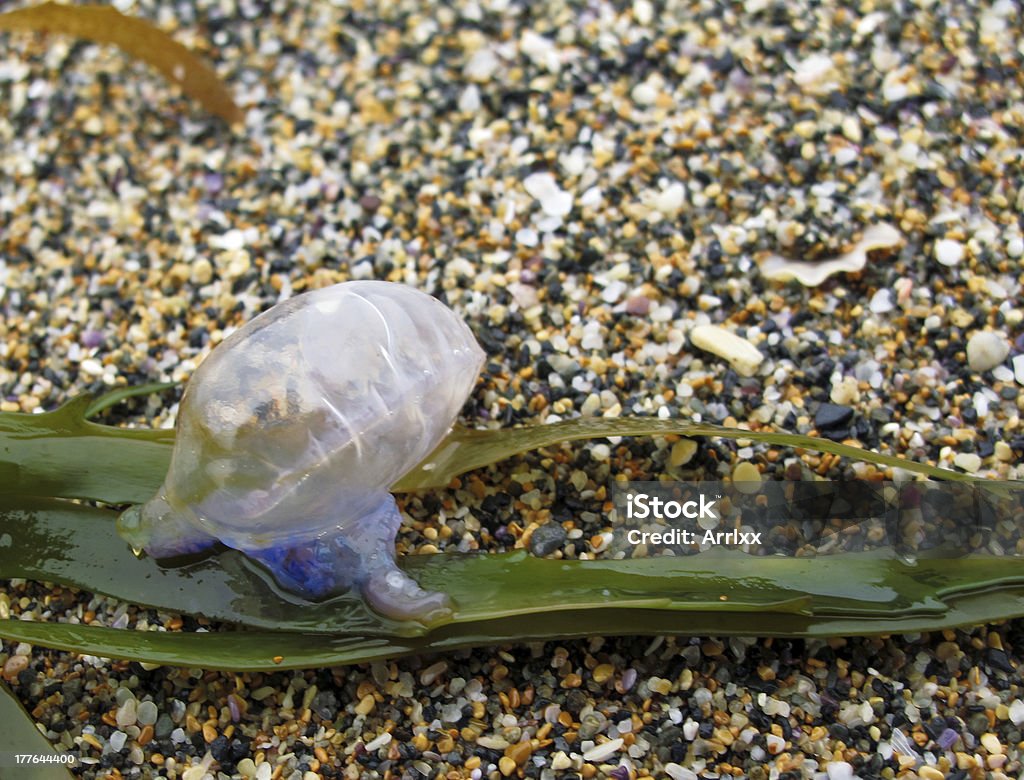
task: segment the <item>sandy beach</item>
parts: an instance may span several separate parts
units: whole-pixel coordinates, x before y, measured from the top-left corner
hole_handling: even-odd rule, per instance
[[[117,49],[50,34],[0,33],[0,411],[46,411],[81,393],[187,378],[224,337],[279,300],[353,278],[403,282],[438,297],[468,323],[488,358],[459,420],[473,427],[507,427],[583,416],[676,418],[811,434],[992,479],[1022,479],[1024,375],[1024,151],[1024,38],[1019,3],[962,3],[650,2],[330,2],[121,0],[118,10],[152,21],[214,66],[245,115],[234,130]],[[791,639],[627,636],[481,649],[348,667],[260,674],[152,667],[3,642],[2,675],[50,740],[79,756],[81,778],[631,778],[794,780],[798,778],[1008,778],[1022,775],[1021,622],[880,638]],[[836,480],[878,474],[875,466],[748,441],[624,438],[565,444],[481,469],[448,489],[403,495],[398,554],[516,550],[569,559],[602,557],[611,536],[606,493],[614,479],[773,477],[800,471]],[[195,630],[202,622],[40,582],[2,581],[0,617],[86,623],[138,630]],[[175,422],[182,387],[112,411],[104,421],[163,428]],[[998,553],[1024,554],[1024,539],[1008,519]]]

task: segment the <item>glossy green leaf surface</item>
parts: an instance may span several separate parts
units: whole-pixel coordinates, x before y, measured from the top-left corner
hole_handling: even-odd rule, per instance
[[[393,487],[398,491],[445,486],[455,476],[470,470],[488,465],[519,453],[574,440],[627,436],[680,435],[686,437],[720,437],[734,439],[748,439],[760,442],[830,453],[883,466],[898,468],[932,477],[960,481],[975,481],[969,475],[873,452],[821,438],[787,433],[752,431],[706,423],[696,423],[678,419],[636,418],[621,417],[617,418],[576,418],[545,425],[511,429],[487,430],[453,429],[429,457]]]
[[[735,550],[720,549],[690,556],[610,561],[565,561],[535,558],[522,551],[500,555],[432,555],[405,558],[402,566],[425,587],[447,591],[458,607],[449,620],[430,627],[384,620],[350,596],[315,604],[282,595],[258,568],[231,550],[178,566],[162,566],[148,558],[136,559],[114,532],[114,513],[60,501],[21,501],[0,510],[0,526],[6,530],[0,549],[0,569],[4,574],[85,587],[134,603],[234,622],[240,630],[213,634],[171,634],[11,621],[0,623],[0,635],[94,654],[218,668],[269,668],[342,663],[505,641],[551,639],[598,634],[689,634],[696,633],[822,636],[924,630],[1024,614],[1024,562],[1016,558],[978,555],[921,559],[910,565],[888,549],[812,557],[750,556]]]
[[[122,429],[86,421],[85,414],[96,402],[90,397],[82,395],[55,411],[41,414],[0,413],[0,490],[7,494],[79,498],[114,503],[134,503],[148,500],[158,488],[169,465],[174,433],[170,430]]]
[[[914,632],[986,622],[1000,618],[1024,615],[1024,584],[1012,584],[991,591],[971,587],[945,594],[944,608],[932,614],[886,616],[857,614],[809,616],[769,612],[672,611],[615,607],[567,612],[551,610],[488,621],[449,625],[421,637],[399,638],[301,634],[278,631],[238,631],[207,633],[177,633],[121,630],[101,627],[0,620],[0,637],[105,657],[126,658],[153,663],[239,671],[331,666],[468,647],[603,635],[743,635],[822,637]],[[982,569],[992,562],[983,560],[976,562]]]
[[[169,465],[174,431],[126,429],[92,423],[85,419],[86,413],[110,404],[107,395],[95,400],[84,396],[55,411],[38,415],[0,413],[0,489],[25,495],[88,499],[114,504],[148,501],[160,486]],[[978,480],[969,475],[845,445],[825,439],[787,433],[759,432],[674,419],[634,418],[578,418],[547,425],[497,430],[453,429],[431,455],[393,487],[400,491],[446,486],[456,475],[503,460],[519,453],[572,440],[620,436],[677,435],[740,438],[825,452],[943,479],[969,482]]]
[[[115,512],[53,497],[87,498],[112,503],[143,501],[156,491],[169,463],[173,432],[125,430],[88,422],[85,418],[120,398],[78,399],[55,412],[41,415],[0,414],[0,576],[61,583],[160,610],[202,616],[234,626],[234,630],[188,634],[10,621],[0,622],[0,636],[104,656],[225,669],[263,669],[336,664],[508,641],[544,640],[601,634],[715,634],[829,636],[926,630],[1024,615],[1024,560],[977,554],[904,562],[891,548],[812,557],[750,556],[736,550],[718,549],[696,555],[628,560],[566,561],[533,558],[522,551],[500,555],[431,555],[405,558],[400,565],[425,588],[447,592],[456,607],[449,616],[431,625],[382,619],[352,594],[313,604],[281,591],[262,569],[237,552],[221,549],[196,560],[162,561],[136,557],[115,531]],[[804,436],[754,432],[675,420],[604,418],[501,431],[453,431],[437,450],[397,486],[409,490],[447,484],[453,476],[526,450],[577,438],[676,433],[691,436],[726,436],[822,450],[949,479],[974,481],[972,477]]]

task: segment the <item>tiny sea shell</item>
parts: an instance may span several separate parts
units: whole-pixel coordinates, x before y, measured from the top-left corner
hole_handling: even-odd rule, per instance
[[[284,587],[315,599],[357,585],[377,610],[396,617],[420,617],[446,606],[443,595],[424,591],[395,566],[393,541],[402,518],[387,488],[424,458],[446,434],[473,387],[485,356],[465,322],[432,296],[400,284],[357,280],[298,296],[267,310],[224,340],[196,370],[181,401],[172,464],[162,488],[152,500],[123,514],[118,524],[123,537],[158,558],[199,551],[219,541],[265,563]]]

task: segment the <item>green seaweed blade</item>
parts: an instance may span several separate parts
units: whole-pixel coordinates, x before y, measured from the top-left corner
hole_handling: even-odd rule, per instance
[[[902,561],[890,550],[804,558],[758,557],[723,550],[698,555],[635,560],[563,561],[534,558],[525,554],[459,556],[443,554],[405,558],[401,565],[425,587],[448,592],[457,608],[450,617],[430,625],[384,620],[351,595],[317,604],[284,594],[264,571],[237,553],[223,550],[194,561],[159,562],[134,556],[115,531],[115,512],[58,499],[85,498],[115,504],[145,500],[156,491],[166,471],[173,443],[173,432],[124,430],[85,419],[120,398],[77,399],[51,414],[0,414],[0,575],[60,583],[166,611],[205,616],[226,623],[231,630],[194,635],[8,620],[0,622],[0,637],[100,655],[223,669],[266,669],[343,663],[503,642],[621,634],[723,634],[809,636],[869,634],[927,630],[1024,615],[1024,566],[1019,558],[982,555]],[[402,490],[446,484],[456,475],[523,451],[578,438],[635,435],[729,436],[826,451],[950,480],[975,481],[969,476],[804,436],[730,429],[681,420],[621,419],[577,419],[533,428],[492,431],[454,430],[426,461],[399,482]]]
[[[384,620],[350,595],[318,604],[298,601],[276,590],[268,576],[237,553],[226,551],[196,562],[164,567],[147,558],[136,559],[115,534],[113,512],[62,501],[9,499],[0,511],[0,573],[86,588],[132,603],[232,622],[227,633],[248,652],[230,643],[213,645],[226,654],[234,646],[239,668],[277,668],[276,656],[286,656],[290,665],[337,663],[529,638],[553,639],[600,634],[723,634],[809,636],[868,634],[923,630],[1024,615],[1024,566],[1019,558],[978,554],[903,561],[889,549],[811,557],[754,556],[722,549],[690,556],[601,561],[567,561],[537,558],[526,553],[463,555],[436,554],[403,558],[402,566],[426,588],[445,590],[458,607],[449,619],[430,626]],[[114,657],[144,658],[153,662],[207,665],[212,657],[191,635],[132,631],[8,620],[0,623],[0,636]]]
[[[85,419],[86,413],[110,402],[83,396],[50,413],[34,415],[0,412],[0,491],[10,494],[86,499],[112,504],[141,503],[152,497],[162,482],[169,466],[174,437],[173,431],[126,429],[92,423]],[[869,451],[819,438],[785,433],[751,431],[683,420],[644,418],[578,418],[547,425],[495,430],[453,429],[426,459],[397,482],[393,489],[400,492],[445,486],[458,474],[495,463],[526,451],[574,440],[620,436],[678,435],[692,437],[718,436],[821,451],[940,479],[965,482],[979,482],[974,476]]]

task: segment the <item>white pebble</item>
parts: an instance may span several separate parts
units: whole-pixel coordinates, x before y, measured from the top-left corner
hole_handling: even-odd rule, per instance
[[[590,393],[584,402],[580,409],[580,414],[585,417],[594,416],[599,410],[600,412],[601,404],[600,397],[595,393]]]
[[[1009,354],[1010,348],[1005,338],[1002,334],[989,331],[976,331],[968,341],[966,350],[969,365],[972,371],[981,372],[987,371],[1002,363]]]
[[[648,316],[652,322],[668,322],[672,320],[674,316],[674,310],[671,305],[663,304],[653,309]],[[680,342],[682,339],[682,335],[680,331],[676,330],[671,330],[668,335],[668,339],[670,343],[674,340],[674,336],[678,335]]]
[[[857,162],[860,156],[856,148],[849,146],[845,146],[838,149],[834,154],[834,159],[837,167],[844,167]]]
[[[530,228],[522,228],[517,231],[515,235],[515,239],[518,244],[528,247],[535,247],[538,243],[539,238],[537,232]]]
[[[572,208],[573,202],[573,196],[559,187],[553,174],[546,172],[538,172],[528,175],[523,181],[523,185],[528,194],[540,202],[542,210],[548,215],[561,217],[568,215]]]
[[[601,295],[602,300],[608,303],[614,303],[620,300],[627,290],[627,286],[624,281],[614,280],[605,287]]]
[[[155,703],[151,701],[146,701],[139,704],[137,710],[137,720],[140,725],[150,725],[155,724],[159,714],[158,709]]]
[[[371,753],[387,745],[392,741],[392,736],[390,732],[385,731],[368,743],[365,746],[366,751]]]
[[[652,105],[657,99],[659,92],[658,88],[648,80],[638,84],[632,89],[631,94],[634,102],[641,105]]]
[[[989,399],[983,392],[977,391],[972,398],[972,404],[979,418],[987,417],[989,410]]]
[[[621,738],[617,738],[595,746],[583,752],[582,756],[585,761],[598,762],[602,761],[621,749],[625,741]]]
[[[780,715],[784,717],[788,717],[791,709],[789,703],[772,697],[768,697],[763,708],[767,715]]]
[[[889,17],[881,12],[875,12],[866,15],[859,20],[856,26],[855,31],[856,36],[862,38],[870,35],[876,30],[878,26]]]
[[[832,761],[827,764],[826,769],[829,780],[851,780],[853,777],[853,768],[851,764],[843,761]]]
[[[118,709],[116,713],[116,723],[120,727],[134,726],[137,720],[137,709],[138,703],[134,696],[125,701]]]
[[[109,739],[109,744],[112,750],[118,752],[122,750],[127,740],[127,733],[117,730],[112,733]]]
[[[87,118],[82,126],[83,131],[87,134],[92,135],[100,135],[103,131],[103,123],[100,117],[96,115],[92,115]]]
[[[534,64],[556,74],[560,69],[560,62],[557,50],[553,41],[530,30],[526,30],[520,40],[520,49]]]
[[[818,93],[827,84],[831,81],[834,76],[835,67],[831,57],[827,54],[814,53],[794,66],[794,80],[798,86],[811,93]]]
[[[654,8],[652,3],[647,0],[635,0],[633,7],[633,11],[634,17],[637,23],[642,26],[649,26],[653,20],[654,16]]]
[[[1006,300],[1009,296],[1008,291],[998,282],[992,279],[987,279],[985,282],[985,286],[988,293],[994,298],[998,300]]]
[[[375,272],[372,261],[367,258],[358,262],[350,268],[351,278],[354,280],[362,280],[374,278]],[[450,271],[452,267],[450,263],[447,267]]]
[[[101,363],[97,360],[90,358],[81,362],[80,368],[85,374],[96,377],[100,376],[104,373],[104,369]]]
[[[535,228],[541,233],[551,233],[560,229],[563,224],[563,218],[560,216],[543,216],[535,221]],[[543,211],[543,203],[542,208]]]
[[[1018,383],[1024,385],[1024,354],[1021,354],[1014,357],[1012,361],[1013,369],[1015,378]]]
[[[463,716],[462,709],[456,704],[452,703],[444,706],[441,712],[441,720],[446,723],[450,723],[455,724],[462,720]]]
[[[251,267],[251,260],[248,252],[240,249],[237,250],[227,251],[217,256],[217,263],[218,267],[225,277],[230,280],[238,279],[249,271]]]
[[[651,205],[662,214],[668,217],[676,216],[685,204],[685,190],[681,182],[674,182],[666,188],[654,195],[651,201]]]
[[[669,763],[664,766],[665,773],[673,780],[698,780],[698,776],[691,770],[674,763]]]
[[[1007,383],[1015,380],[1015,373],[1003,364],[1000,364],[993,368],[992,371],[993,378],[998,381]]]
[[[980,738],[981,744],[990,755],[999,755],[1003,753],[1003,748],[997,736],[993,733],[989,732],[984,734]]]
[[[887,103],[893,103],[904,99],[908,94],[908,85],[901,80],[904,74],[901,68],[900,70],[889,70],[882,84],[882,96]]]
[[[576,146],[570,152],[559,155],[559,164],[566,175],[570,177],[576,177],[582,174],[586,170],[587,162],[587,157],[582,147]]]
[[[1018,258],[1024,255],[1024,238],[1019,236],[1015,236],[1007,241],[1007,255],[1012,258]]]
[[[862,140],[862,133],[860,121],[856,116],[848,115],[843,120],[841,124],[841,129],[844,136],[850,141],[855,144],[859,144]]]
[[[1020,699],[1015,699],[1009,708],[1009,718],[1015,726],[1020,726],[1024,721],[1024,702]]]
[[[834,403],[842,405],[848,405],[859,401],[861,396],[857,381],[854,377],[848,376],[833,385],[830,395],[830,398]]]
[[[963,470],[969,473],[975,473],[981,468],[982,462],[981,457],[974,453],[958,453],[953,460],[954,465]]]
[[[556,771],[565,770],[572,766],[572,761],[568,755],[563,751],[559,751],[552,757],[551,768]]]
[[[946,266],[953,266],[957,265],[962,261],[964,254],[964,246],[958,241],[950,239],[943,239],[935,242],[934,250],[935,256],[938,262]]]
[[[600,205],[603,199],[602,190],[597,186],[593,186],[586,190],[580,197],[580,205],[586,207],[596,207]]]
[[[890,312],[894,309],[894,303],[892,299],[891,291],[887,289],[880,289],[873,295],[869,305],[870,310],[874,313],[878,314]]]
[[[210,246],[216,249],[227,250],[238,250],[243,248],[246,243],[246,237],[242,230],[237,229],[233,229],[221,235],[210,237],[209,242]]]
[[[490,48],[484,47],[474,53],[464,67],[463,72],[466,77],[473,81],[483,83],[490,81],[501,65],[496,55]]]
[[[475,113],[481,108],[481,98],[479,88],[474,84],[470,84],[461,94],[458,103],[458,107],[461,112],[470,114]]]
[[[690,330],[690,339],[694,346],[712,353],[727,360],[736,371],[743,376],[753,376],[764,357],[751,342],[720,326],[714,325],[701,325]]]

